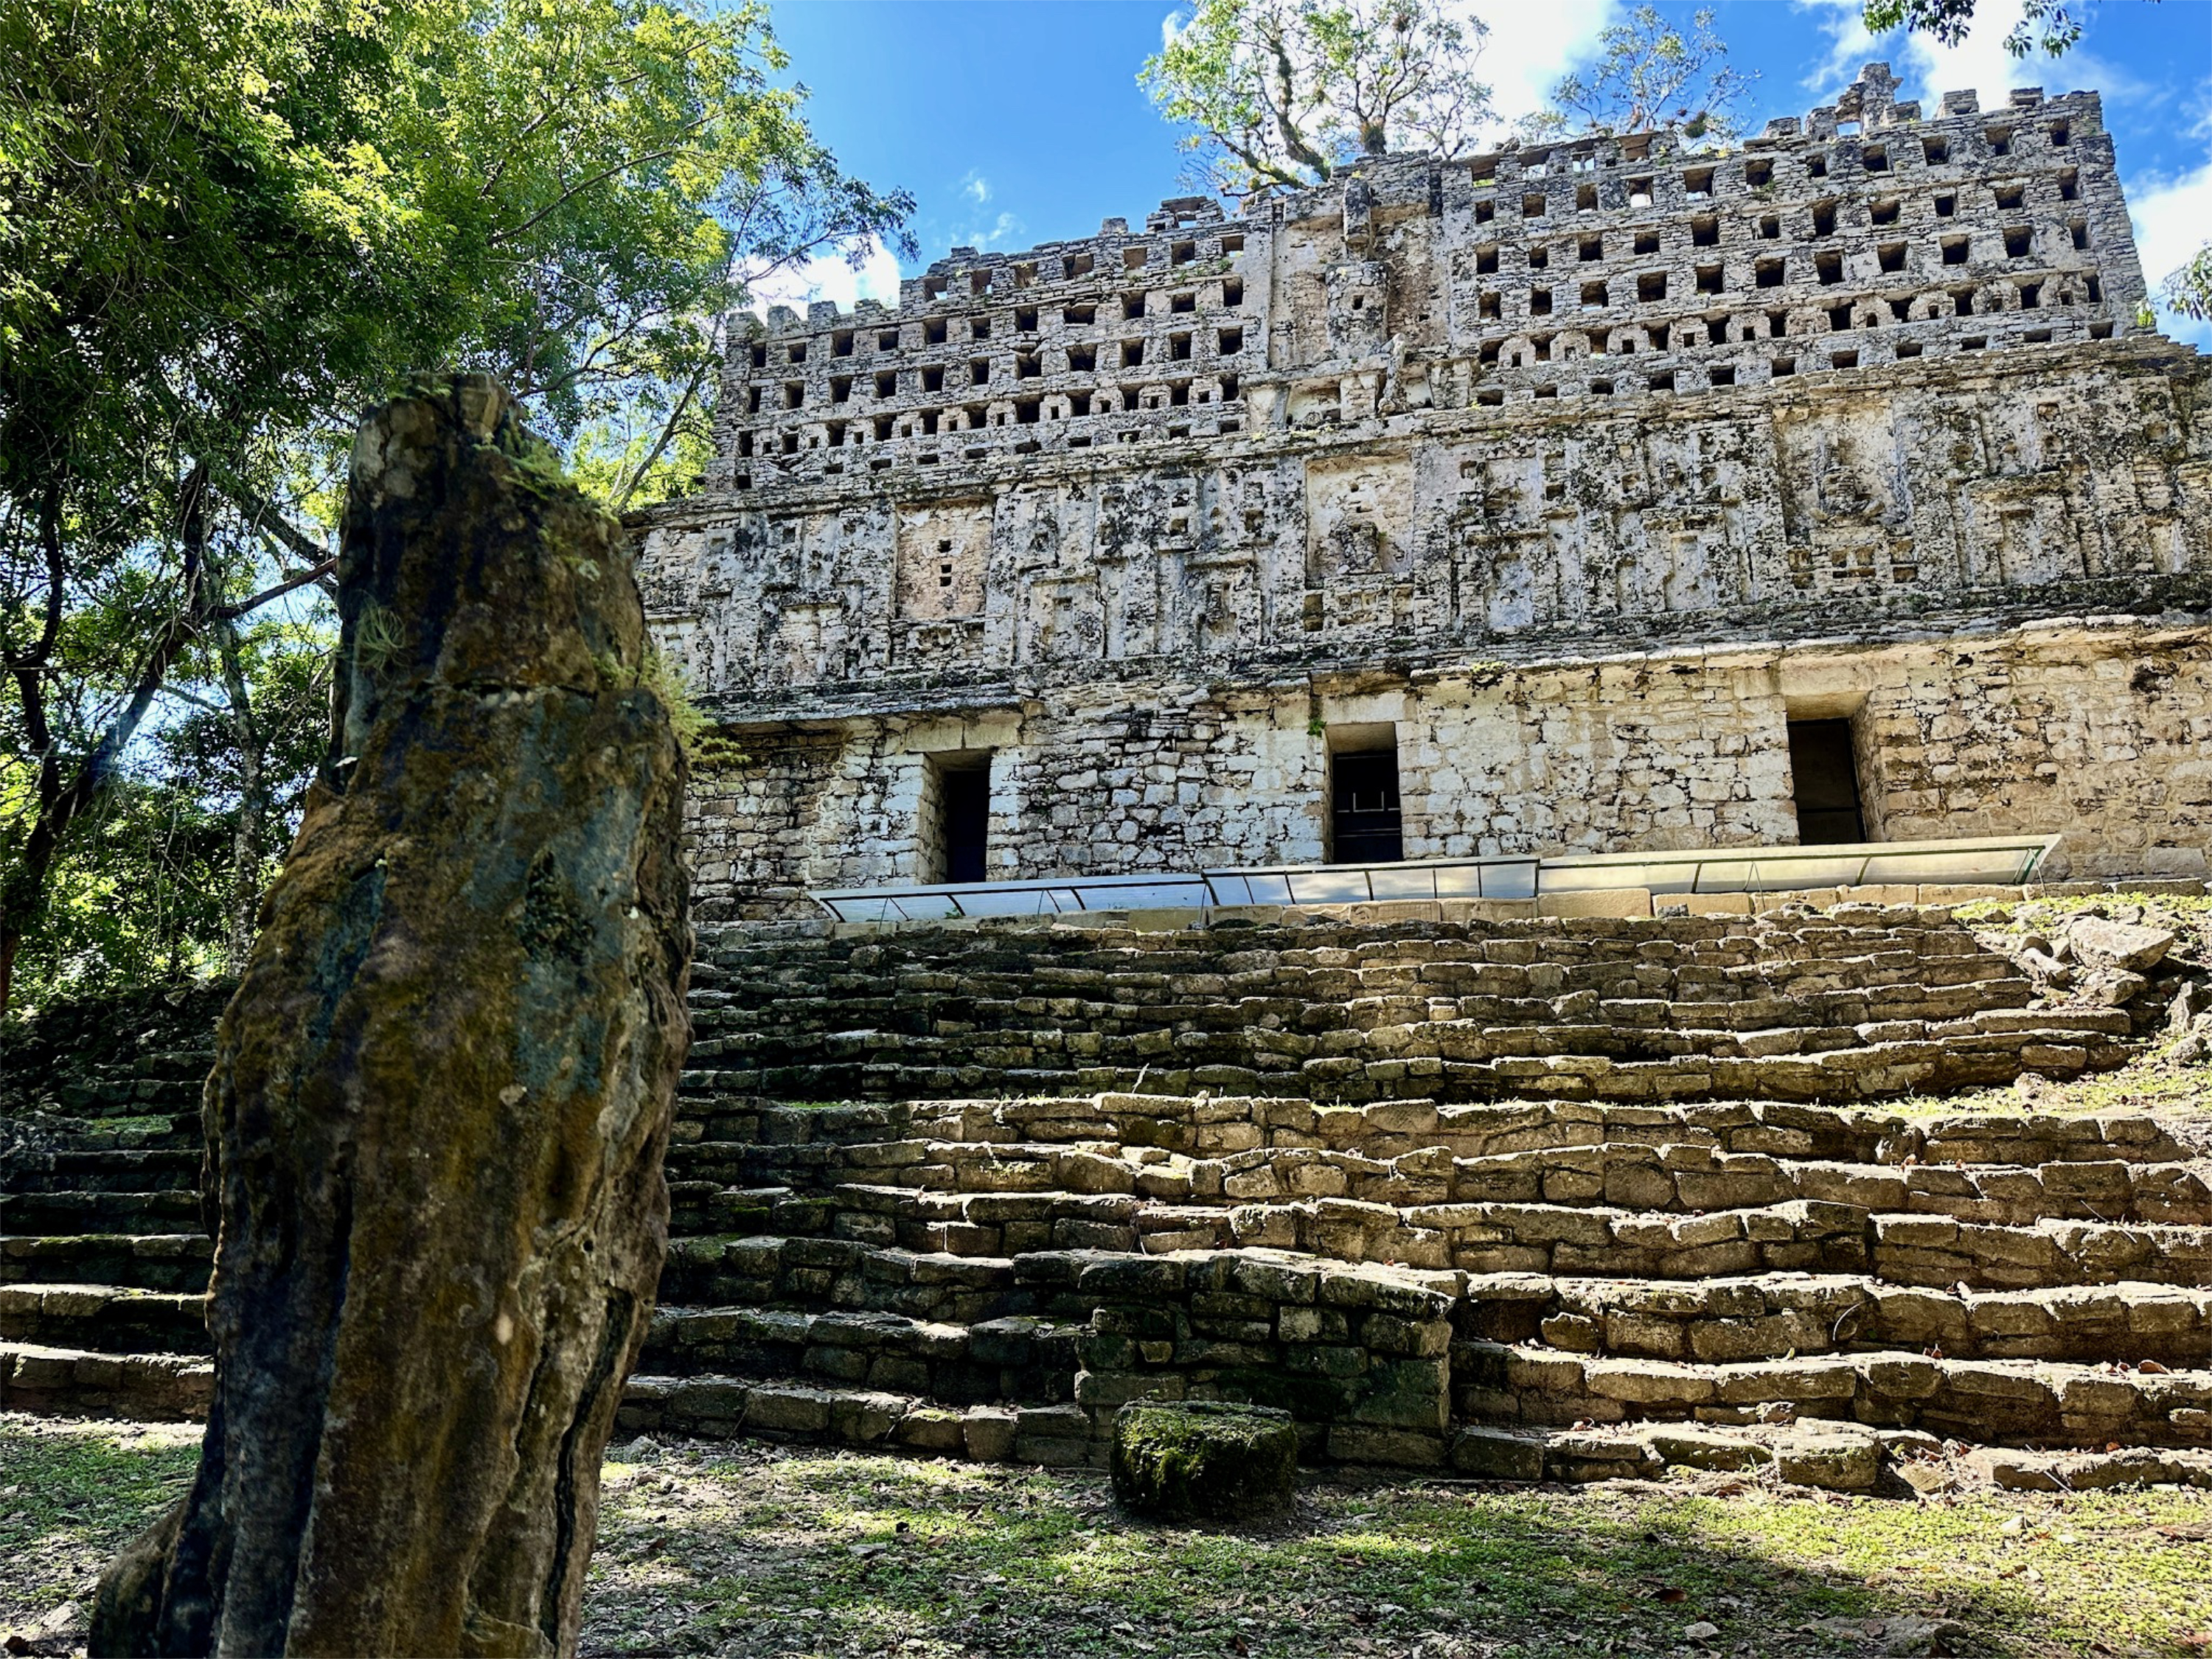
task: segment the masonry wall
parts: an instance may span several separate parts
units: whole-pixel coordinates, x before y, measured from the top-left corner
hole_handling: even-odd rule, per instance
[[[1875,64],[1838,101],[1721,156],[1682,152],[1667,133],[1515,149],[1456,163],[1394,157],[1227,221],[1210,200],[1171,200],[1141,227],[1005,256],[957,250],[884,307],[785,312],[733,349],[707,489],[644,517],[641,571],[653,630],[753,763],[695,786],[698,891],[712,914],[787,911],[815,889],[933,878],[928,755],[991,756],[990,874],[997,878],[1315,860],[1325,851],[1328,728],[1388,722],[1398,733],[1406,856],[1666,848],[1795,841],[1787,720],[1850,717],[1869,835],[1886,839],[2059,830],[2103,874],[2195,866],[2206,844],[2204,629],[2212,620],[2212,364],[2137,324],[2142,282],[2096,95],[2022,90],[1996,112],[1958,94],[1925,114]]]
[[[946,750],[994,750],[991,872],[1005,878],[1316,861],[1323,856],[1327,732],[1332,725],[1391,724],[1397,736],[1407,857],[1639,850],[1795,842],[1797,830],[1785,726],[1790,718],[1850,718],[1859,738],[1870,832],[1890,841],[2061,830],[2078,874],[2203,873],[2212,839],[2212,629],[2168,629],[2116,619],[2100,626],[2042,627],[1869,648],[1768,647],[1397,674],[1376,669],[1291,686],[1223,688],[1177,678],[1124,684],[1079,707],[1034,704],[958,718],[895,714],[857,721],[834,744],[813,735],[759,741],[750,768],[697,781],[692,830],[704,917],[782,914],[802,890],[919,880],[927,830],[921,794],[927,755]]]

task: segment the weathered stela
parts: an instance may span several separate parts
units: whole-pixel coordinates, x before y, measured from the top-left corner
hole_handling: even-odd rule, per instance
[[[219,1041],[204,1098],[211,1202],[221,1212],[210,1316],[217,1355],[214,1396],[198,1477],[180,1504],[112,1565],[100,1585],[91,1650],[108,1654],[556,1654],[574,1650],[605,1443],[647,1325],[665,1249],[668,1204],[661,1160],[688,1036],[686,880],[678,844],[685,768],[652,668],[641,607],[618,525],[570,485],[492,380],[464,375],[421,385],[369,417],[355,447],[339,575],[342,631],[331,746]]]

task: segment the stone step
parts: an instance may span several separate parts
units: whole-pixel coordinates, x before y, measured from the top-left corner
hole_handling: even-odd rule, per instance
[[[201,1199],[195,1188],[186,1187],[146,1192],[47,1192],[0,1194],[0,1236],[56,1236],[105,1233],[166,1233],[198,1230],[202,1221]]]
[[[1718,1152],[1850,1163],[2027,1164],[2072,1162],[2175,1163],[2191,1156],[2160,1121],[2145,1115],[2068,1116],[2043,1113],[1905,1115],[1875,1109],[1753,1100],[1649,1105],[1539,1100],[1440,1105],[1420,1098],[1341,1107],[1292,1097],[1188,1096],[1157,1091],[1014,1098],[919,1100],[862,1107],[787,1108],[743,1097],[690,1121],[715,1128],[671,1150],[673,1162],[729,1158],[732,1148],[881,1145],[915,1139],[994,1143],[1095,1141],[1214,1157],[1266,1145],[1322,1147],[1388,1157],[1439,1146],[1464,1158],[1604,1144],[1706,1146]]]
[[[1139,1162],[1098,1151],[1064,1150],[1034,1158],[977,1157],[965,1148],[957,1160],[864,1170],[874,1179],[837,1183],[822,1196],[781,1198],[770,1231],[838,1231],[854,1237],[913,1224],[972,1229],[1036,1224],[1007,1235],[1026,1249],[1062,1219],[1146,1232],[1192,1224],[1224,1230],[1231,1218],[1192,1220],[1188,1212],[1333,1197],[1407,1211],[1463,1204],[1606,1207],[1635,1213],[1692,1216],[1810,1200],[1865,1210],[2027,1227],[2047,1219],[2203,1226],[2212,1223],[2212,1198],[2197,1166],[2056,1165],[2037,1170],[1784,1164],[1778,1172],[1753,1155],[1729,1160],[1754,1167],[1710,1169],[1658,1157],[1540,1156],[1565,1164],[1499,1180],[1495,1170],[1414,1153],[1388,1163],[1306,1149],[1266,1150],[1217,1159]],[[794,1222],[826,1206],[831,1218],[827,1226]],[[1156,1219],[1162,1206],[1176,1212],[1173,1224]],[[997,1201],[1015,1195],[1031,1200],[1024,1206]]]
[[[1080,1327],[1014,1316],[969,1325],[915,1319],[895,1314],[740,1308],[662,1308],[657,1311],[638,1368],[673,1376],[712,1373],[759,1379],[782,1378],[911,1394],[940,1404],[962,1405],[1011,1401],[1054,1403],[1072,1399]]]
[[[0,1341],[0,1409],[48,1415],[102,1415],[143,1420],[189,1421],[204,1418],[211,1389],[212,1362],[195,1356],[164,1353],[118,1354]]]
[[[100,1284],[141,1291],[196,1296],[205,1291],[212,1261],[213,1242],[203,1232],[158,1234],[93,1234],[42,1237],[0,1237],[0,1284]]]
[[[918,1321],[970,1326],[1006,1316],[1036,1315],[1041,1310],[1035,1291],[1017,1284],[1012,1260],[875,1248],[855,1241],[815,1237],[743,1237],[673,1238],[659,1286],[659,1300],[668,1306],[751,1307],[896,1314]]]
[[[2014,1291],[1979,1291],[1898,1286],[1856,1275],[1783,1274],[1666,1282],[1471,1274],[1454,1321],[1462,1335],[1490,1341],[1546,1346],[1583,1356],[1720,1363],[1887,1351],[1963,1358],[2039,1359],[2203,1368],[2212,1364],[2212,1291],[2138,1282]]]
[[[1784,1425],[1653,1423],[1552,1430],[1469,1425],[1457,1429],[1449,1443],[1449,1463],[1460,1474],[1488,1480],[1585,1483],[1613,1479],[1662,1479],[1672,1471],[1741,1474],[1817,1489],[1900,1496],[1983,1486],[2054,1492],[2158,1484],[2212,1487],[2212,1451],[2168,1447],[2063,1452],[1966,1448],[1920,1431],[1808,1418]]]
[[[114,1353],[212,1354],[212,1345],[205,1322],[205,1296],[142,1291],[106,1285],[45,1283],[0,1284],[0,1340]]]
[[[1024,1464],[1103,1466],[1111,1441],[1099,1433],[1092,1415],[1073,1404],[950,1406],[898,1392],[792,1381],[769,1381],[729,1376],[639,1374],[629,1379],[617,1419],[618,1431],[728,1439],[741,1434],[772,1440],[826,1443]]]
[[[196,1146],[15,1152],[0,1166],[0,1193],[100,1192],[129,1193],[198,1188],[203,1152]]]
[[[763,1157],[738,1160],[744,1175],[777,1174],[794,1186],[843,1194],[849,1187],[908,1188],[943,1194],[1062,1191],[1128,1194],[1169,1203],[1239,1204],[1293,1198],[1339,1197],[1401,1206],[1472,1202],[1611,1206],[1646,1212],[1696,1213],[1808,1199],[1877,1210],[2022,1224],[2049,1218],[2203,1224],[2212,1222],[2212,1170],[2201,1164],[2058,1163],[2029,1168],[2008,1165],[1864,1164],[1717,1152],[1698,1146],[1607,1145],[1462,1159],[1433,1146],[1385,1158],[1311,1146],[1268,1146],[1198,1158],[1108,1142],[977,1143],[915,1140],[855,1148],[805,1149],[799,1159]]]
[[[1903,1352],[1816,1355],[1729,1364],[1572,1355],[1548,1346],[1457,1341],[1450,1354],[1454,1416],[1464,1421],[1555,1425],[1662,1420],[1718,1425],[1777,1423],[1804,1419],[1847,1419],[1884,1427],[1916,1429],[1970,1443],[2082,1447],[2203,1445],[2212,1438],[2212,1371],[2011,1359],[1935,1358]]]
[[[695,1043],[703,1054],[726,1057],[773,1046],[787,1061],[846,1058],[946,1036],[1021,1041],[1026,1036],[1098,1039],[1136,1038],[1164,1030],[1229,1036],[1258,1029],[1314,1039],[1456,1023],[1531,1044],[1547,1033],[1561,1042],[1674,1033],[1724,1046],[1731,1035],[1764,1030],[1851,1029],[1873,1022],[1919,1026],[1915,1035],[1956,1035],[2026,1022],[2083,1034],[2127,1036],[2128,1015],[2111,1007],[2029,1009],[2033,985],[1997,958],[1954,982],[1927,984],[1917,976],[1839,988],[1767,980],[1700,981],[1662,972],[1537,994],[1527,969],[1484,969],[1473,982],[1428,977],[1386,992],[1370,986],[1273,988],[1269,994],[1107,1000],[1073,995],[964,995],[902,1000],[848,992],[818,997],[781,996],[750,1008],[727,1005],[695,1011]],[[1511,983],[1484,983],[1510,974]]]
[[[1262,1030],[1227,1046],[1203,1035],[1131,1039],[1119,1064],[1095,1063],[1093,1056],[947,1037],[887,1042],[849,1059],[747,1066],[743,1057],[702,1052],[696,1088],[727,1092],[881,1101],[988,1091],[1078,1094],[1155,1087],[1168,1093],[1262,1094],[1352,1103],[1421,1097],[1456,1103],[1528,1098],[1631,1103],[1694,1099],[1848,1103],[1914,1093],[1940,1094],[2008,1084],[2027,1071],[2055,1079],[2123,1065],[2131,1051],[2125,1042],[2069,1030],[2028,1030],[1889,1040],[1890,1024],[1808,1053],[1636,1054],[1656,1046],[1607,1037],[1548,1045],[1563,1052],[1494,1054],[1496,1048],[1540,1046],[1476,1028],[1437,1024],[1383,1041],[1370,1034],[1346,1052],[1304,1056],[1296,1043]],[[1565,1050],[1613,1047],[1619,1054]]]

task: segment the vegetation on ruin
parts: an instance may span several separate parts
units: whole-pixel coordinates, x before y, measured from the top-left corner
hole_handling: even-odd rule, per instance
[[[618,508],[680,493],[704,463],[726,319],[764,274],[829,252],[858,258],[879,238],[910,252],[901,228],[912,199],[848,177],[813,136],[760,4],[709,9],[683,0],[163,0],[85,3],[0,11],[0,1004],[192,971],[236,956],[295,806],[322,714],[337,480],[357,414],[418,364],[496,371],[584,485]]]
[[[1899,1636],[1960,1654],[2160,1655],[2200,1650],[2212,1626],[2212,1495],[2168,1489],[2037,1495],[1946,1493],[1918,1502],[1789,1493],[1729,1475],[1577,1490],[1310,1478],[1289,1520],[1255,1530],[1152,1526],[1123,1515],[1102,1475],[785,1449],[638,1442],[613,1449],[587,1601],[584,1652],[768,1656],[1192,1654],[1556,1658],[1593,1652],[1837,1655],[1875,1652]],[[195,1430],[0,1418],[0,1636],[49,1618],[77,1593],[109,1549],[171,1498],[189,1475]]]
[[[1138,77],[1164,118],[1185,127],[1179,140],[1198,182],[1231,198],[1321,183],[1360,159],[1398,151],[1451,156],[1473,146],[1492,114],[1490,90],[1476,73],[1486,27],[1480,18],[1421,0],[1200,0]],[[1553,88],[1547,107],[1521,123],[1522,136],[1533,141],[1589,133],[1626,134],[1673,128],[1692,140],[1733,137],[1735,112],[1757,77],[1732,68],[1709,9],[1696,12],[1685,32],[1647,4],[1600,32],[1600,55],[1586,73],[1566,76]]]
[[[1203,184],[1228,198],[1323,182],[1360,158],[1407,150],[1451,156],[1470,147],[1490,112],[1490,89],[1475,73],[1485,25],[1478,19],[1430,0],[1200,0],[1138,76],[1164,118],[1188,129],[1178,142]]]

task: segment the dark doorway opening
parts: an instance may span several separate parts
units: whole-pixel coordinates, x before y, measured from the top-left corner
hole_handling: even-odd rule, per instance
[[[1339,753],[1332,758],[1332,862],[1340,863],[1396,862],[1403,859],[1402,820],[1395,749]]]
[[[942,880],[950,883],[971,883],[985,881],[990,806],[989,756],[958,757],[941,763],[939,774],[939,826],[942,848]]]
[[[1859,842],[1866,839],[1851,724],[1848,718],[1790,721],[1788,733],[1801,846]]]

